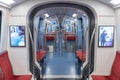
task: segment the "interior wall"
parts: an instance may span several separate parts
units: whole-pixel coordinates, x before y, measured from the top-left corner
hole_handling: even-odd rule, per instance
[[[12,63],[13,67],[14,74],[19,74],[17,75],[21,74],[25,74],[30,73],[29,68],[29,51],[28,53],[29,43],[28,37],[27,33],[28,35],[27,31],[28,32],[26,28],[27,27],[26,20],[26,9],[23,8],[27,7],[27,3],[25,7],[25,5],[23,6],[19,6],[15,8],[17,9],[12,9],[9,16],[10,17],[9,24],[10,25],[24,25],[25,27],[26,45],[25,47],[10,47],[10,41],[9,36],[11,35],[8,35],[8,50],[9,50]]]
[[[9,15],[9,9],[8,9],[4,7],[0,6],[0,11],[2,11],[2,15],[1,28],[1,34],[0,38],[1,36],[0,43],[0,52],[4,50],[7,50],[7,46],[8,36],[7,38],[8,33],[8,29]]]
[[[116,48],[116,32],[115,21],[115,17],[114,10],[110,10],[113,8],[109,8],[104,6],[97,5],[99,6],[97,15],[98,21],[96,32],[95,39],[95,44],[96,48],[95,53],[95,68],[93,74],[105,75],[109,75],[111,71],[112,64],[114,60],[115,56]],[[98,29],[100,25],[110,26],[114,26],[114,46],[112,47],[98,47],[98,31],[99,31]]]
[[[119,36],[120,32],[120,7],[116,9],[115,8],[115,12],[116,18],[115,16],[116,24],[116,28],[117,26],[116,30],[116,34],[117,38],[116,36],[117,42],[116,40],[117,44],[117,50],[120,51],[120,34]]]
[[[32,8],[39,4],[47,3],[55,1],[53,2],[67,2],[81,4],[86,4],[90,6],[88,7],[95,10],[92,11],[96,11],[93,13],[96,13],[96,27],[98,28],[99,25],[115,25],[115,18],[114,11],[111,7],[107,6],[104,4],[98,2],[94,0],[82,0],[80,1],[76,0],[72,1],[74,0],[68,0],[64,1],[64,0],[59,1],[53,0],[32,0],[25,2],[11,9],[9,17],[10,17],[9,25],[25,25],[27,28],[27,21],[28,15]],[[96,30],[95,37],[95,58],[94,73],[97,74],[104,74],[108,75],[110,72],[112,63],[115,55],[114,53],[116,49],[116,41],[115,43],[116,38],[114,41],[114,47],[110,48],[98,48],[98,30]],[[12,53],[9,55],[13,56],[11,58],[14,69],[15,74],[21,74],[29,72],[29,49],[28,51],[29,47],[28,38],[27,34],[28,36],[28,31],[26,31],[26,37],[27,35],[26,40],[27,42],[26,47],[18,48],[13,48],[9,47],[9,42],[8,43],[8,50]],[[19,66],[23,67],[20,69],[18,69]],[[8,37],[8,41],[11,41],[9,39]],[[107,66],[106,64],[107,62]]]

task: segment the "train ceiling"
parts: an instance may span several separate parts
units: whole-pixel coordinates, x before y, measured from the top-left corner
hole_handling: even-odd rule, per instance
[[[10,0],[0,0],[0,5],[5,6],[3,7],[11,8],[26,1],[29,1],[27,0],[13,0],[16,2],[10,5],[6,4],[3,2],[1,1],[5,1],[8,2]],[[114,8],[120,7],[120,4],[114,4],[110,3],[111,0],[95,0],[103,3],[106,5],[108,5]],[[120,0],[116,0],[113,1],[116,1],[118,3],[118,1],[120,2]]]
[[[85,16],[87,14],[82,11],[74,8],[66,7],[55,7],[53,8],[47,8],[42,10],[38,12],[36,16],[39,16],[43,18],[45,15],[46,14],[47,14],[52,17],[54,18],[55,17],[78,17],[78,18],[82,16]],[[74,14],[74,15],[73,16],[73,14]]]

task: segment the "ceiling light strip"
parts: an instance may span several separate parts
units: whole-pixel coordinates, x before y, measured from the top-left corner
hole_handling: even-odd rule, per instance
[[[0,0],[0,2],[1,2],[8,5],[15,3],[15,1],[13,0]]]
[[[120,0],[111,0],[110,3],[114,4],[112,5],[116,5],[120,4]]]

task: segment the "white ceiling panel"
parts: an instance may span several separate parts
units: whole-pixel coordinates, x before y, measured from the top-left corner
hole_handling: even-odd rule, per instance
[[[26,1],[24,2],[29,0],[14,0],[16,3],[10,5],[6,5],[6,4],[0,2],[0,5],[3,4],[2,6],[5,6],[5,7],[7,6],[8,8],[11,8]],[[114,5],[110,3],[111,0],[95,0],[105,4],[112,7],[115,8],[115,6],[118,6],[118,5]],[[6,5],[6,6],[5,6]]]
[[[120,4],[113,4],[109,2],[113,0],[96,0],[103,3],[109,6],[110,6],[115,9],[116,8],[120,7]],[[120,0],[115,0],[118,1]]]
[[[11,8],[15,6],[24,2],[28,0],[13,0],[16,2],[10,6]]]

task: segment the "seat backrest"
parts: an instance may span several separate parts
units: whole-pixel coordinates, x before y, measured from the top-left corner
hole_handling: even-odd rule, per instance
[[[42,50],[41,51],[37,51],[36,53],[36,57],[37,61],[41,60],[45,57],[46,51]]]
[[[116,54],[116,56],[112,67],[111,76],[113,76],[119,79],[120,80],[120,52],[117,51]]]
[[[9,77],[10,79],[13,75],[12,67],[8,56],[8,52],[7,51],[3,51],[5,52],[0,53],[0,65],[4,74],[4,78],[5,80],[9,80]]]
[[[0,72],[0,80],[2,80],[2,74]]]

